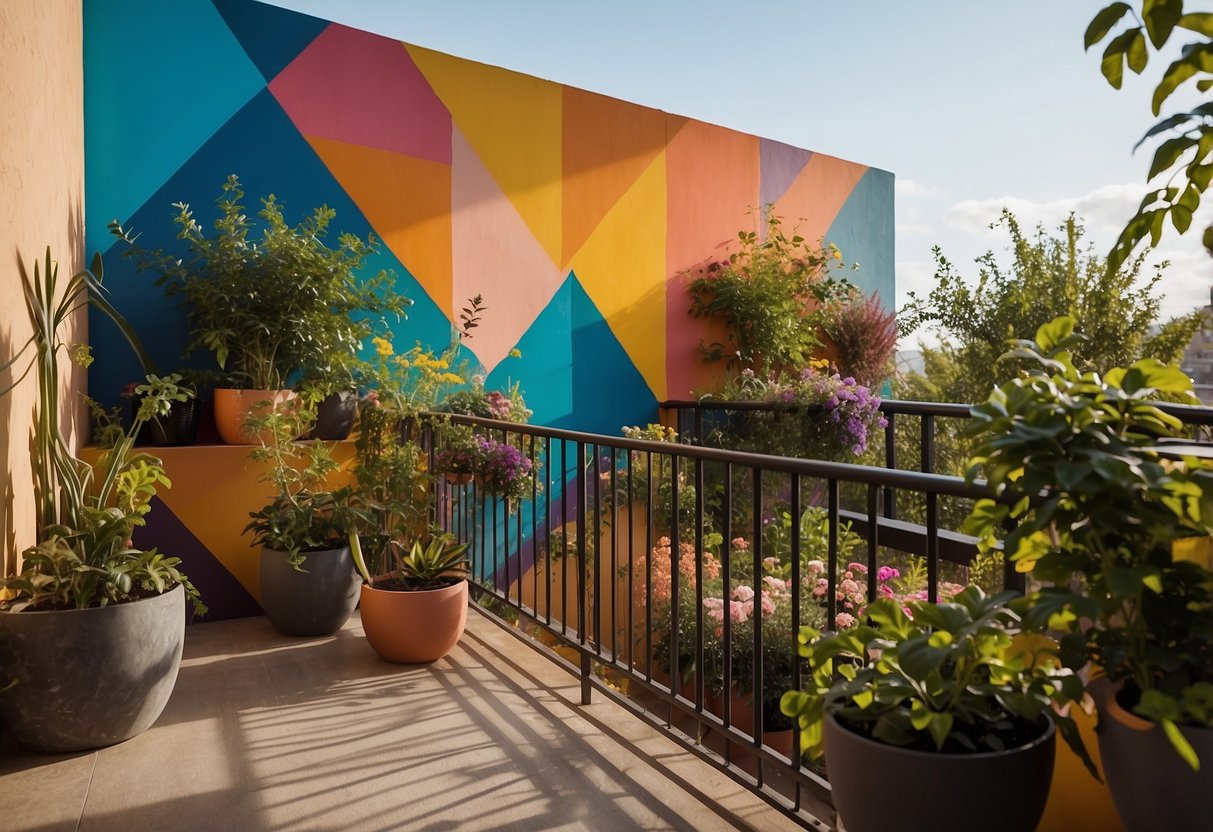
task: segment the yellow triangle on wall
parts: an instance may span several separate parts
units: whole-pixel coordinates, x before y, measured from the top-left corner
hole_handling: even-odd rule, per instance
[[[606,214],[572,260],[571,268],[658,401],[665,398],[666,332],[666,164],[663,150]]]
[[[453,120],[555,265],[561,266],[562,190],[562,88],[558,84],[405,44],[409,54],[451,114]]]

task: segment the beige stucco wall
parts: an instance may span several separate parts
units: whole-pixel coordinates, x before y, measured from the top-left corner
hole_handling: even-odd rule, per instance
[[[1,0],[0,5],[0,355],[6,359],[25,342],[30,330],[21,284],[23,270],[32,270],[33,263],[43,257],[48,244],[60,265],[61,280],[84,266],[83,237],[83,113],[82,0]],[[4,466],[3,489],[0,493],[0,538],[6,567],[13,568],[17,552],[32,543],[34,536],[34,508],[29,450],[37,393],[32,374],[8,396],[0,400],[0,458]],[[82,415],[79,396],[68,394],[63,401],[74,403],[69,436],[77,437]],[[79,316],[74,332],[64,334],[71,340],[86,340],[84,315]],[[71,382],[74,389],[83,389],[83,377],[77,371]],[[13,375],[0,372],[0,387],[7,386]]]

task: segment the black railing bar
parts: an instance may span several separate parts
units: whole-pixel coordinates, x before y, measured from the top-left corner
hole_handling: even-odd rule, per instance
[[[702,459],[706,461],[729,462],[742,466],[784,473],[797,473],[804,477],[838,480],[863,484],[873,483],[879,485],[974,499],[993,496],[993,492],[981,482],[970,484],[960,477],[901,470],[855,464],[791,458],[689,445],[639,440],[527,425],[516,425],[521,432],[575,442],[593,442],[616,448],[643,451],[691,460]],[[450,420],[475,425],[489,425],[495,422],[476,417],[450,416]]]
[[[697,554],[694,567],[696,586],[696,642],[694,650],[696,671],[695,680],[694,699],[698,710],[704,706],[706,681],[704,671],[704,590],[703,557]],[[703,532],[704,520],[704,461],[696,460],[694,466],[695,508],[695,552],[701,554],[704,550]]]
[[[879,546],[917,556],[925,553],[927,545],[927,529],[925,525],[877,517]],[[977,553],[977,538],[957,532],[941,529],[937,531],[940,559],[963,566],[968,565]],[[842,508],[838,513],[841,520],[849,522],[851,531],[868,540],[868,517],[863,513]]]

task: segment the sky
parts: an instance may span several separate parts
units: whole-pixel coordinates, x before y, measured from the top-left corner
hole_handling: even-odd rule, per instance
[[[1072,211],[1085,220],[1088,240],[1105,254],[1144,194],[1152,147],[1131,148],[1154,121],[1148,98],[1166,62],[1154,57],[1142,77],[1130,76],[1118,92],[1099,73],[1100,46],[1084,53],[1082,33],[1104,0],[1017,0],[1011,4],[968,0],[765,0],[762,4],[720,0],[598,0],[273,0],[274,4],[452,54],[676,113],[891,171],[895,174],[897,308],[911,289],[925,295],[934,280],[933,246],[939,245],[961,275],[976,280],[975,257],[992,250],[1008,263],[1006,231],[988,229],[1006,205],[1027,229],[1041,223],[1053,231]],[[1200,244],[1200,233],[1213,219],[1212,193],[1185,236],[1169,228],[1148,262],[1170,260],[1162,285],[1164,318],[1209,304],[1213,262]],[[1192,101],[1176,98],[1163,112]]]

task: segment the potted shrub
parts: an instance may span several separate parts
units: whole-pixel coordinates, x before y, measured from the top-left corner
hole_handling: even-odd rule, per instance
[[[282,634],[296,636],[328,635],[344,626],[357,603],[359,582],[348,541],[358,522],[366,516],[354,504],[354,488],[327,489],[328,477],[338,469],[328,445],[319,441],[303,443],[294,441],[314,420],[314,409],[305,397],[287,405],[260,405],[262,412],[249,414],[247,427],[251,433],[265,437],[264,445],[250,452],[250,458],[268,465],[259,480],[273,484],[275,494],[269,503],[254,513],[244,531],[253,533],[253,545],[261,546],[259,585],[262,605],[272,625]]]
[[[1058,652],[1049,640],[1020,633],[1019,617],[1008,605],[1015,592],[986,596],[978,586],[969,586],[945,604],[880,598],[864,610],[865,622],[845,631],[822,633],[811,627],[802,628],[800,653],[808,662],[804,689],[786,692],[780,708],[800,724],[802,750],[824,755],[835,807],[850,832],[895,829],[911,818],[916,829],[972,830],[978,817],[983,830],[1031,832],[1040,820],[1051,784],[1056,727],[1091,767],[1073,721],[1050,708],[1074,701],[1084,694],[1081,678],[1058,661]],[[876,795],[894,795],[896,799],[872,799]]]
[[[39,393],[32,462],[39,528],[37,543],[23,553],[23,571],[0,582],[9,597],[0,607],[0,677],[13,684],[0,696],[0,719],[15,740],[36,751],[59,752],[85,750],[119,743],[145,730],[158,718],[175,684],[184,639],[185,595],[192,596],[197,613],[205,610],[189,580],[177,569],[180,559],[131,545],[132,532],[143,523],[158,488],[170,485],[158,458],[131,450],[138,430],[156,416],[168,414],[167,385],[152,375],[131,429],[115,434],[116,443],[102,453],[96,466],[74,457],[60,427],[60,352],[68,352],[86,366],[91,362],[87,347],[67,345],[58,338],[61,327],[81,304],[89,301],[111,318],[144,359],[132,330],[102,295],[100,258],[61,287],[48,248],[45,264],[24,287],[34,335],[5,366],[12,366],[32,349],[31,368],[35,369]]]
[[[1176,542],[1209,535],[1213,527],[1213,470],[1200,460],[1166,461],[1158,440],[1179,435],[1183,425],[1150,402],[1163,396],[1195,403],[1190,379],[1177,368],[1148,359],[1101,374],[1079,371],[1072,351],[1082,343],[1070,318],[1060,318],[1039,328],[1034,341],[1017,341],[1008,355],[1030,362],[1034,369],[994,390],[987,403],[974,408],[968,434],[978,440],[968,476],[984,475],[1001,499],[978,501],[966,526],[987,550],[1004,551],[1019,569],[1048,584],[1032,594],[1032,620],[1065,630],[1063,645],[1101,667],[1112,687],[1102,698],[1099,740],[1104,768],[1116,807],[1128,829],[1204,829],[1213,813],[1213,574],[1202,565],[1172,555]],[[1000,542],[1006,523],[1012,528]]]
[[[466,624],[468,597],[466,544],[460,543],[449,533],[431,530],[427,540],[417,539],[407,548],[398,540],[392,539],[387,546],[394,568],[385,574],[373,576],[358,543],[354,544],[355,561],[364,581],[361,591],[361,614],[363,627],[369,644],[381,658],[392,662],[415,663],[435,661],[450,652],[461,637]]]
[[[122,256],[135,258],[137,269],[154,271],[167,296],[183,298],[193,337],[188,350],[204,347],[212,352],[231,386],[215,390],[215,416],[221,439],[230,444],[257,444],[258,439],[244,432],[245,416],[257,401],[285,401],[287,385],[306,370],[329,378],[347,369],[371,332],[375,317],[387,314],[402,315],[409,302],[392,290],[393,277],[386,270],[364,281],[354,275],[376,248],[373,235],[365,240],[343,233],[334,247],[323,243],[336,212],[323,205],[296,226],[289,226],[274,195],[261,199],[260,225],[246,214],[239,179],[231,174],[223,186],[214,233],[208,236],[186,202],[175,203],[178,236],[190,247],[188,259],[143,249],[135,241],[136,236],[114,220],[109,230],[129,246]]]

